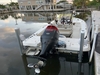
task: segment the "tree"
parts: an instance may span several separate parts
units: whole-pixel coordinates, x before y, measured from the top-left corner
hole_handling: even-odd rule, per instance
[[[89,0],[74,0],[73,2],[73,6],[76,6],[78,8],[86,8],[88,6],[89,2]]]
[[[89,6],[92,7],[99,8],[100,11],[100,0],[94,0],[89,2]]]
[[[0,8],[3,9],[7,8],[5,6],[5,5],[0,4]]]
[[[6,14],[1,16],[0,15],[0,19],[3,20],[8,19],[8,15]]]
[[[19,6],[17,2],[12,2],[8,5],[11,7],[15,7],[15,5],[18,10]]]

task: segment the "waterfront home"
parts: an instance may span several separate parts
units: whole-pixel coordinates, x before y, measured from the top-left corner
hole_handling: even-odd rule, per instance
[[[45,0],[18,0],[19,8],[21,11],[35,10],[42,10],[51,9],[55,9],[56,8],[55,4],[56,6],[56,0],[47,0],[49,1]]]
[[[54,10],[60,10],[61,8],[61,11],[63,7],[61,7],[58,5],[57,4],[57,0],[18,0],[19,8],[20,11],[40,11],[38,10],[42,11],[49,10],[47,11]],[[62,5],[61,4],[61,6],[62,6]]]

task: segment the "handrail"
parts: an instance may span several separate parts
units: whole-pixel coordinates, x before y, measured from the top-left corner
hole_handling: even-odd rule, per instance
[[[90,63],[92,60],[93,54],[95,49],[95,45],[98,32],[98,25],[96,25],[96,29],[94,35],[92,48],[89,60]]]

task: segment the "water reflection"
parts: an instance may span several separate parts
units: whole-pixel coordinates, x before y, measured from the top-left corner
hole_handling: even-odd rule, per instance
[[[42,69],[40,74],[38,75],[59,75],[60,70],[61,66],[60,65],[60,61],[58,56],[53,56],[49,58],[48,57],[46,64],[46,66]]]
[[[23,21],[28,22],[49,22],[55,18],[56,13],[47,13],[43,12],[45,13],[41,12],[43,13],[23,13],[22,18]]]
[[[14,29],[12,28],[6,27],[4,28],[0,28],[0,32],[3,32],[1,33],[0,34],[0,46],[3,47],[10,49],[8,48],[12,47],[11,45],[12,43],[13,47],[16,47],[16,44],[15,46],[14,42],[11,41],[16,39],[13,37],[16,37],[12,34],[14,34]]]
[[[40,74],[38,75],[67,75],[67,74],[71,75],[75,74],[73,75],[78,75],[78,71],[79,73],[78,68],[78,64],[79,66],[77,55],[72,55],[66,54],[64,55],[59,55],[61,56],[57,55],[53,55],[49,57],[48,58],[46,62],[46,64],[41,70]],[[23,54],[22,58],[25,70],[26,74],[27,75],[33,75],[34,74],[35,75],[34,70],[35,69],[30,69],[27,67],[28,63],[34,63],[34,64],[38,62],[39,60],[33,58],[29,58],[24,55]],[[90,75],[89,72],[90,71],[89,69],[89,65],[86,60],[83,64],[82,62],[82,69],[81,73],[83,73],[83,75]],[[32,60],[29,60],[30,59]]]
[[[9,16],[7,14],[1,15],[0,13],[0,19],[3,20],[8,19]]]
[[[21,13],[15,13],[11,14],[7,14],[9,16],[8,19],[2,20],[0,20],[0,27],[2,28],[6,28],[4,27],[8,28],[9,28],[9,27],[14,29],[15,28],[20,28],[21,32],[21,33],[25,34],[26,36],[26,37],[30,35],[33,33],[40,28],[47,24],[47,22],[42,23],[36,22],[26,22],[21,20],[23,19],[20,18],[22,14],[23,13],[19,14]],[[25,33],[30,34],[28,35],[26,35],[27,34]],[[4,16],[6,14],[3,15],[1,16]]]
[[[47,22],[53,20],[55,17],[56,13],[45,13],[47,12],[37,13],[31,12],[27,13],[23,12],[25,13],[18,13],[4,14],[0,14],[0,19],[5,20],[9,18],[9,16],[10,16],[16,20],[17,22],[18,19],[22,19],[22,21],[29,22]]]
[[[42,68],[40,74],[38,75],[59,75],[60,69],[61,68],[60,63],[59,57],[56,55],[55,56],[51,56],[47,59],[45,67]],[[27,75],[30,75],[30,70],[27,66],[29,61],[28,61],[26,56],[24,55],[23,54],[22,58],[25,70]],[[34,73],[33,72],[33,74],[34,74]]]
[[[25,69],[26,75],[30,75],[30,72],[28,66],[27,68],[28,63],[27,59],[25,55],[20,56],[22,57],[23,64]]]
[[[17,50],[19,50],[18,46],[19,48],[16,38],[16,36],[13,29],[12,28],[8,28],[4,27],[6,28],[0,28],[0,68],[1,66],[0,71],[0,75],[18,75],[25,74],[22,62],[20,58],[19,51]]]
[[[14,18],[14,19],[18,19],[22,17],[18,14],[20,13],[10,13],[8,14],[0,14],[0,19],[3,20],[10,18],[8,17],[10,16]]]

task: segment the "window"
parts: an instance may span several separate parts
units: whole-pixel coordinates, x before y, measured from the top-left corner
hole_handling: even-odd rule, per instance
[[[25,6],[21,6],[21,8],[20,6],[21,10],[25,10]]]
[[[38,14],[34,13],[34,16],[40,16]]]
[[[26,6],[27,11],[28,10],[32,10],[31,6]]]
[[[39,20],[45,20],[45,18],[43,17],[39,17]]]
[[[24,15],[25,16],[27,16],[26,12]]]
[[[34,15],[31,13],[27,13],[29,14],[27,15],[32,17]]]
[[[29,2],[28,0],[28,4],[31,4],[30,0]]]
[[[31,20],[34,20],[34,18],[31,18]]]
[[[33,7],[33,10],[35,10],[35,5],[31,6]]]

